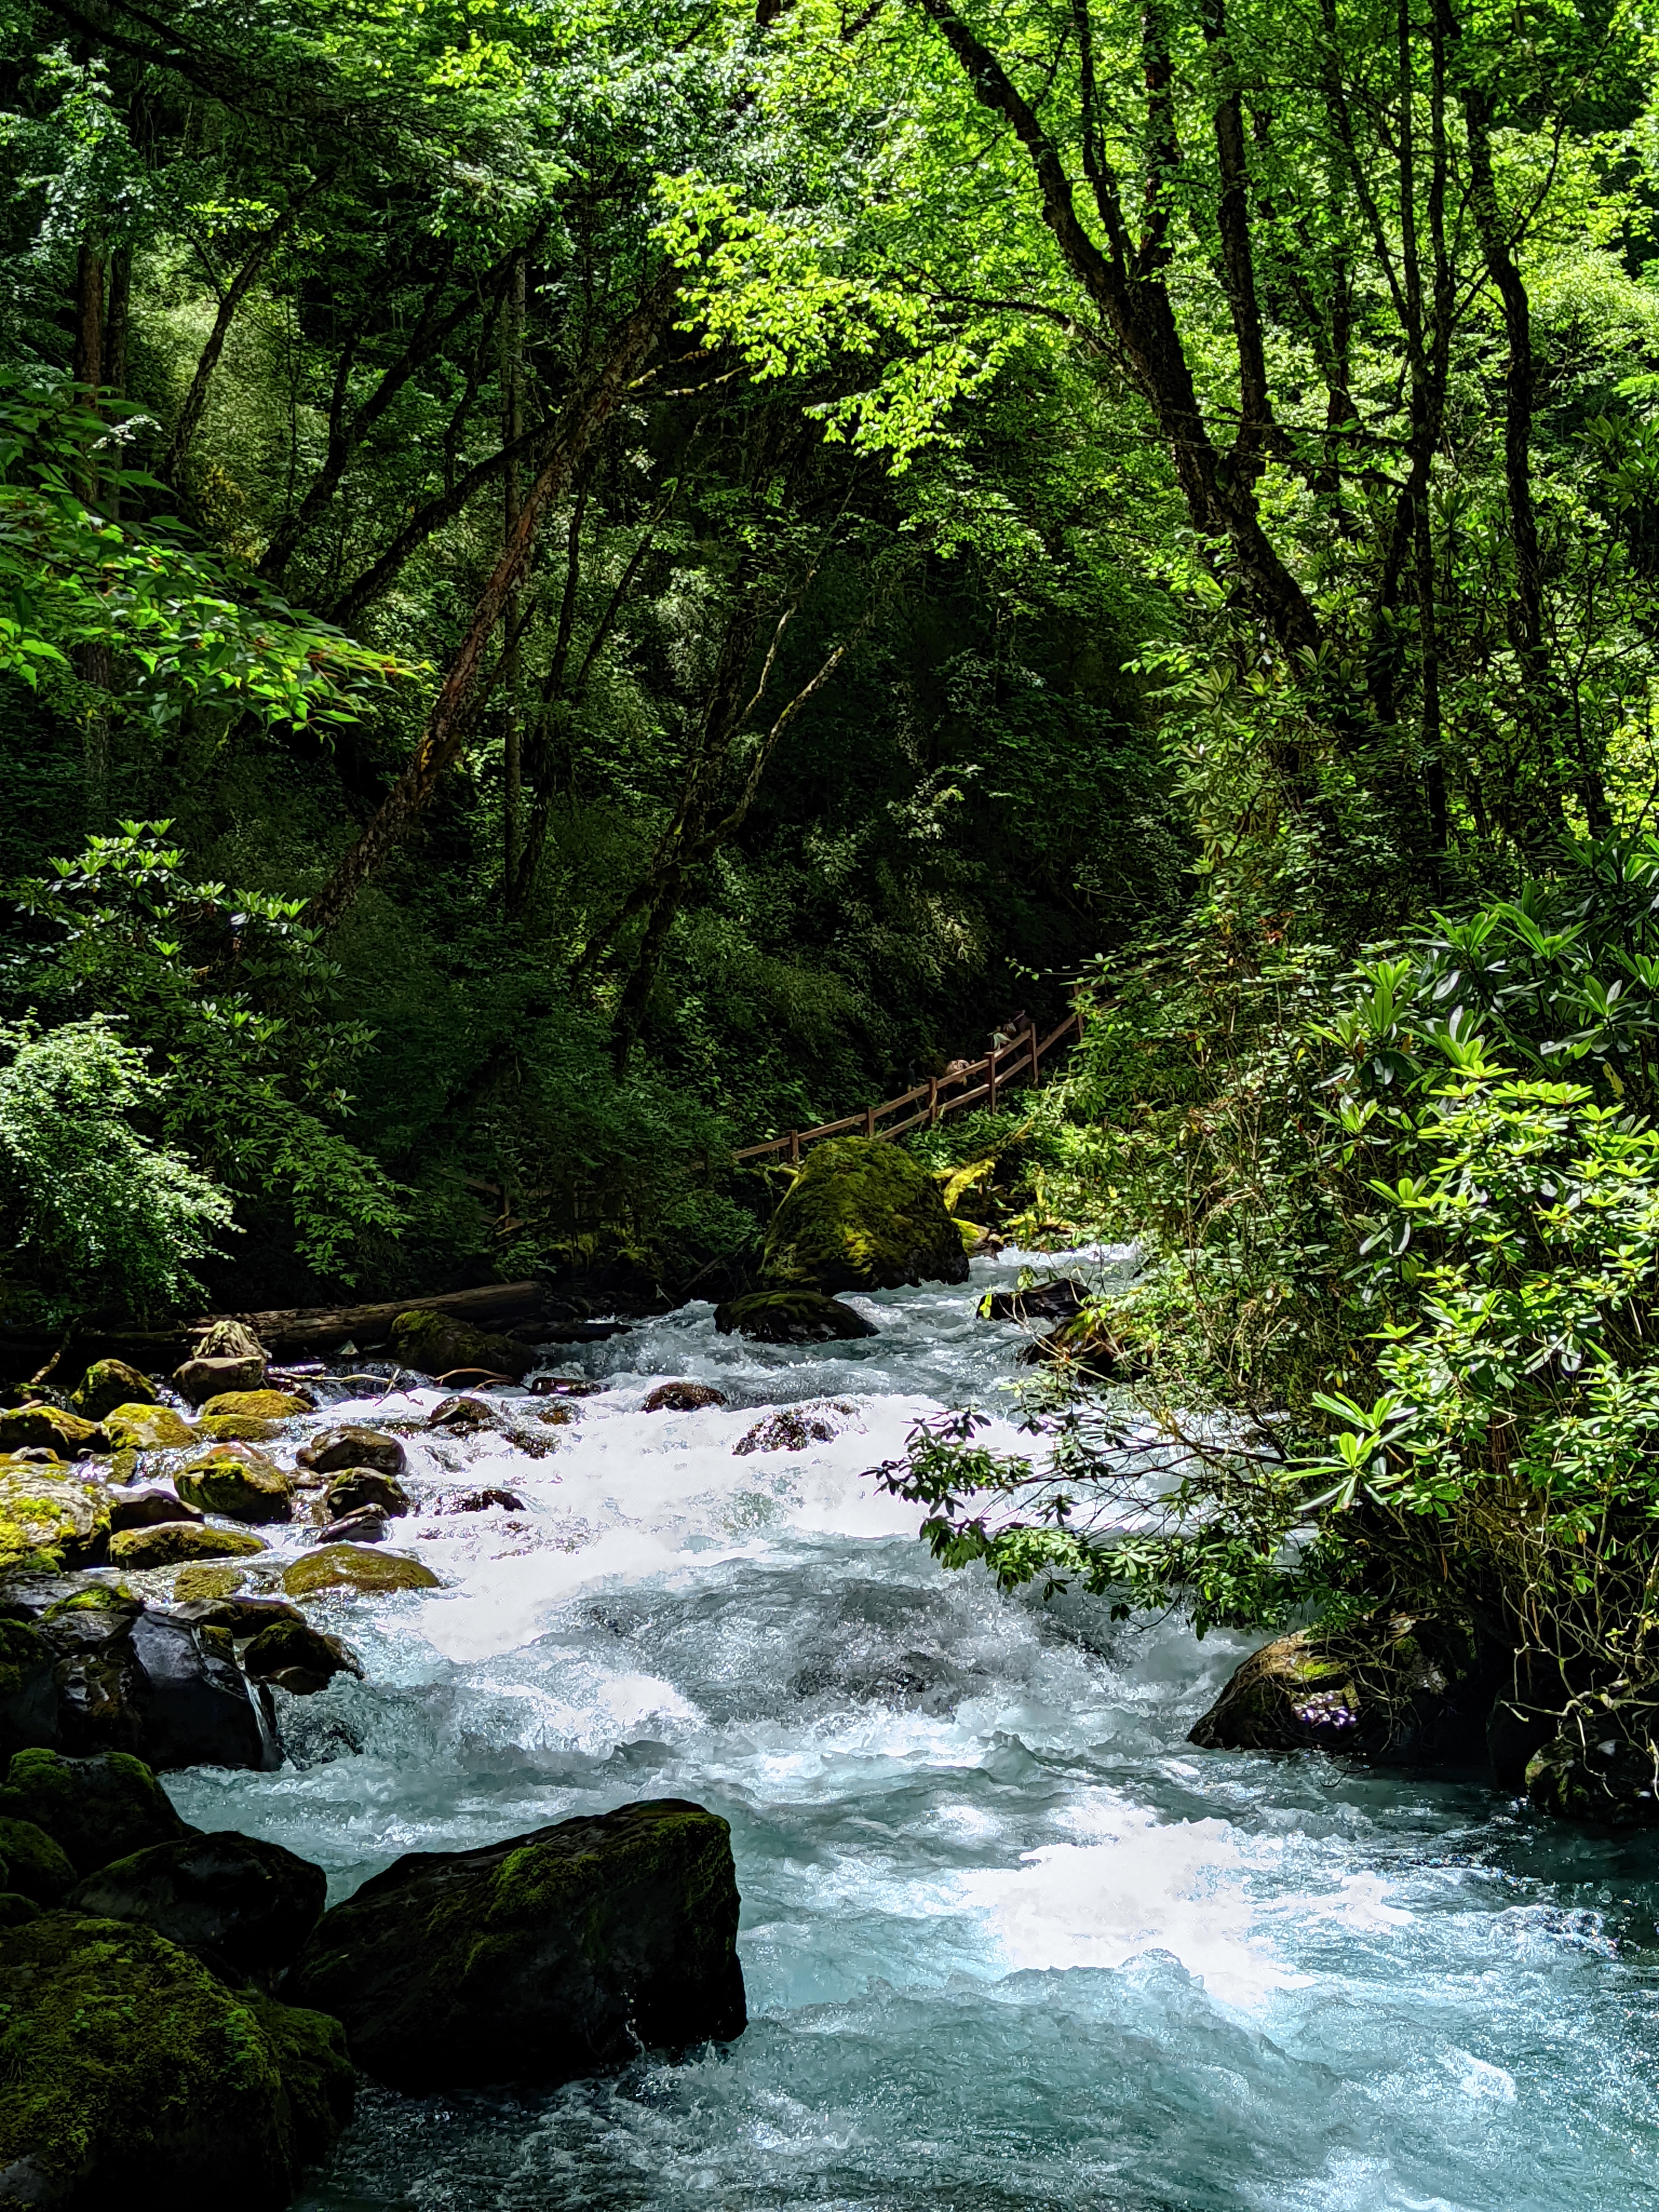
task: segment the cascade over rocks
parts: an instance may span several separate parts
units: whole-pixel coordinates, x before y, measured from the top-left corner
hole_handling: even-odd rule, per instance
[[[324,1917],[285,1985],[296,2001],[324,2008],[344,2021],[355,2057],[364,2070],[405,2092],[501,2082],[549,2085],[629,2062],[642,2048],[678,2048],[741,2034],[747,2017],[736,1938],[739,1903],[726,1820],[682,1800],[633,1803],[604,1816],[576,1818],[470,1852],[408,1854]]]
[[[215,1832],[156,1844],[128,1856],[112,1859],[79,1881],[67,1897],[70,1909],[104,1918],[143,1923],[179,1946],[203,1955],[211,1966],[269,1984],[292,1961],[324,1912],[327,1879],[321,1869],[276,1844],[231,1832]],[[0,1851],[3,1851],[4,1824],[0,1822]]]
[[[823,1142],[809,1153],[773,1218],[763,1254],[761,1273],[764,1289],[808,1288],[822,1292],[888,1289],[928,1281],[955,1283],[968,1279],[969,1264],[957,1226],[947,1212],[939,1185],[920,1164],[893,1143],[854,1136]]]
[[[754,1340],[780,1344],[810,1344],[870,1337],[878,1334],[873,1324],[845,1304],[816,1291],[799,1288],[752,1292],[726,1302],[715,1308],[714,1319],[717,1330],[723,1334],[735,1334]]]

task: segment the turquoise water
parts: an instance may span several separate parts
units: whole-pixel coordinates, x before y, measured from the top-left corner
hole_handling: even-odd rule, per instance
[[[371,1680],[283,1705],[295,1763],[270,1777],[198,1771],[171,1781],[188,1818],[276,1838],[326,1865],[337,1899],[405,1849],[462,1846],[646,1795],[695,1797],[732,1821],[751,2027],[730,2050],[532,2098],[402,2099],[371,2088],[331,2166],[298,2202],[308,2212],[812,2206],[848,2212],[1583,2212],[1659,2203],[1659,1839],[1601,1839],[1550,1826],[1493,1791],[1437,1778],[1193,1750],[1184,1735],[1248,1644],[1114,1623],[1092,1602],[1000,1598],[981,1574],[944,1575],[914,1541],[915,1516],[864,1478],[929,1407],[993,1393],[1024,1337],[973,1316],[984,1286],[1014,1278],[1012,1260],[976,1265],[973,1285],[855,1299],[882,1332],[854,1346],[786,1352],[720,1339],[697,1305],[583,1354],[605,1387],[537,1459],[491,1436],[410,1445],[416,1503],[487,1482],[514,1490],[525,1511],[415,1517],[393,1533],[445,1576],[444,1592],[324,1609],[366,1657]],[[835,1437],[803,1453],[733,1454],[765,1404],[824,1399]],[[713,1379],[738,1401],[724,1411],[645,1415],[640,1401],[664,1375]],[[400,1398],[352,1415],[410,1413]]]

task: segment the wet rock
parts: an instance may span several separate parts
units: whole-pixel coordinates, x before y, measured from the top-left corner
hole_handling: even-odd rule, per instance
[[[216,1419],[240,1417],[258,1420],[282,1422],[313,1410],[315,1400],[308,1394],[264,1389],[246,1390],[232,1390],[218,1394],[206,1401],[202,1408],[204,1417]]]
[[[54,1405],[38,1402],[0,1413],[0,1452],[11,1453],[26,1447],[45,1447],[66,1462],[86,1454],[106,1452],[111,1449],[110,1440],[103,1426]]]
[[[539,1424],[553,1426],[567,1426],[571,1425],[575,1418],[574,1411],[569,1405],[560,1403],[537,1412],[533,1417]]]
[[[44,1830],[26,1818],[0,1813],[0,1859],[7,1869],[6,1888],[28,1898],[43,1908],[52,1908],[61,1904],[75,1886],[76,1872],[60,1845]]]
[[[364,1669],[342,1639],[324,1634],[298,1620],[273,1624],[262,1629],[241,1651],[242,1664],[250,1676],[270,1681],[295,1695],[308,1695],[320,1690],[342,1671],[361,1679]]]
[[[365,1426],[348,1425],[323,1431],[300,1449],[295,1457],[299,1465],[313,1474],[324,1474],[358,1468],[374,1469],[395,1479],[404,1474],[406,1455],[399,1439]]]
[[[387,1534],[386,1516],[379,1508],[365,1506],[328,1522],[316,1532],[313,1540],[324,1545],[340,1543],[380,1543]]]
[[[225,1628],[235,1638],[254,1638],[267,1628],[283,1623],[303,1623],[304,1616],[289,1600],[274,1595],[224,1593],[183,1601],[176,1600],[171,1610],[174,1616],[197,1624]]]
[[[368,1468],[350,1468],[331,1480],[314,1511],[319,1510],[336,1516],[369,1508],[392,1518],[407,1516],[410,1509],[407,1492],[396,1479]]]
[[[173,1408],[158,1404],[124,1403],[106,1415],[103,1425],[115,1450],[133,1451],[188,1448],[198,1441],[197,1433]]]
[[[189,1833],[149,1768],[137,1758],[118,1753],[106,1753],[88,1757],[67,1757],[44,1747],[19,1751],[10,1760],[0,1793],[0,1814],[31,1821],[53,1838],[78,1875],[88,1873],[106,1862]]]
[[[644,1400],[642,1410],[648,1412],[689,1412],[708,1407],[723,1407],[728,1402],[722,1393],[708,1385],[689,1381],[676,1381],[665,1383],[653,1389]]]
[[[1085,1284],[1069,1277],[1036,1284],[1021,1289],[988,1292],[977,1308],[981,1317],[997,1322],[1056,1322],[1071,1319],[1083,1310],[1090,1295]]]
[[[278,2212],[290,2201],[305,2164],[325,2154],[349,2111],[349,2069],[338,2025],[228,1987],[197,1959],[148,1927],[65,1910],[45,1915],[0,1938],[0,2001],[8,2019],[8,2094],[0,2102],[0,2202],[60,2206],[75,2212],[99,2204],[185,2208],[224,2203],[241,2212]]]
[[[131,1408],[159,1402],[155,1386],[139,1371],[119,1359],[109,1358],[94,1362],[87,1370],[70,1399],[71,1410],[90,1423],[101,1423],[116,1408]]]
[[[782,1408],[755,1425],[733,1447],[734,1455],[745,1455],[757,1452],[797,1451],[807,1449],[812,1443],[830,1441],[838,1431],[835,1425],[823,1413],[807,1407]]]
[[[64,1470],[37,1467],[12,1459],[0,1464],[0,1572],[33,1566],[49,1572],[92,1564],[104,1558],[109,1534],[110,1494],[101,1484],[78,1480]]]
[[[290,1518],[295,1480],[252,1445],[228,1443],[215,1446],[211,1452],[179,1468],[173,1481],[180,1497],[203,1511],[256,1524],[283,1522]]]
[[[538,1376],[532,1378],[527,1386],[532,1395],[577,1398],[599,1395],[605,1386],[591,1379],[556,1376]]]
[[[428,1417],[427,1426],[458,1434],[469,1433],[496,1426],[497,1416],[495,1411],[483,1401],[469,1395],[456,1395],[441,1401]]]
[[[183,1501],[171,1486],[157,1484],[131,1486],[112,1493],[109,1508],[109,1525],[112,1534],[126,1529],[146,1528],[171,1522],[198,1522],[203,1518],[198,1508]]]
[[[360,2066],[396,2088],[411,2092],[494,2082],[556,2083],[631,2061],[641,2048],[678,2048],[739,2035],[747,2018],[736,1942],[738,1901],[726,1822],[684,1800],[633,1803],[602,1817],[574,1819],[471,1852],[409,1854],[325,1916],[296,1963],[289,1985],[295,1997],[342,2018]]]
[[[810,1289],[758,1291],[716,1306],[714,1316],[716,1328],[722,1334],[735,1334],[761,1342],[800,1345],[871,1337],[878,1334],[874,1325],[842,1302]]]
[[[175,1944],[204,1955],[216,1972],[227,1966],[236,1978],[249,1978],[267,1984],[290,1964],[321,1917],[327,1897],[324,1870],[280,1846],[232,1832],[216,1832],[154,1844],[133,1855],[112,1860],[79,1881],[67,1897],[70,1909],[117,1921],[142,1923]]]
[[[805,1287],[826,1293],[889,1288],[926,1281],[960,1282],[968,1279],[969,1264],[956,1225],[946,1211],[939,1185],[922,1166],[895,1144],[854,1136],[824,1142],[809,1153],[770,1224],[761,1262],[762,1287],[771,1290]]]
[[[0,1619],[0,1754],[7,1754],[29,1745],[52,1745],[58,1737],[58,1697],[55,1675],[58,1656],[33,1626],[20,1621]]]
[[[243,1588],[248,1578],[246,1570],[211,1562],[181,1565],[173,1581],[173,1591],[176,1607],[184,1609],[198,1601],[228,1600]]]
[[[1576,1697],[1559,1717],[1555,1732],[1532,1756],[1524,1772],[1527,1795],[1535,1808],[1568,1820],[1621,1828],[1659,1828],[1659,1698],[1650,1686],[1638,1692],[1620,1686]]]
[[[283,1574],[283,1588],[290,1596],[301,1597],[335,1587],[377,1595],[404,1589],[441,1588],[440,1578],[419,1561],[398,1553],[336,1543],[313,1553],[291,1565]]]
[[[498,1508],[517,1512],[525,1510],[525,1502],[512,1491],[494,1487],[488,1487],[460,1493],[441,1504],[438,1509],[441,1512],[471,1513]]]
[[[1312,1628],[1282,1637],[1244,1661],[1188,1739],[1201,1747],[1279,1751],[1312,1747],[1391,1763],[1484,1763],[1486,1718],[1492,1701],[1492,1676],[1480,1665],[1474,1638],[1463,1624],[1405,1614],[1376,1615],[1337,1634]]]
[[[37,1632],[59,1658],[54,1674],[58,1694],[56,1741],[68,1754],[84,1755],[101,1751],[127,1751],[158,1771],[203,1764],[258,1771],[280,1763],[270,1717],[234,1663],[234,1644],[227,1633],[159,1611],[88,1610],[58,1618]]]
[[[112,1563],[135,1571],[192,1562],[255,1555],[269,1548],[262,1540],[246,1530],[228,1530],[205,1525],[199,1520],[179,1520],[124,1530],[111,1539],[110,1553]]]
[[[192,1407],[204,1405],[218,1395],[258,1391],[264,1381],[266,1362],[263,1352],[237,1356],[197,1357],[185,1362],[171,1378],[180,1396]]]
[[[268,1442],[281,1435],[283,1424],[279,1419],[252,1418],[240,1413],[199,1416],[195,1425],[195,1437],[210,1442]]]
[[[1020,1364],[1033,1365],[1046,1364],[1064,1366],[1105,1383],[1127,1384],[1144,1378],[1152,1370],[1146,1348],[1136,1343],[1122,1319],[1094,1309],[1086,1309],[1058,1324],[1019,1352]]]
[[[439,1310],[414,1309],[399,1315],[392,1325],[391,1340],[394,1357],[402,1364],[418,1373],[441,1378],[451,1373],[472,1370],[520,1380],[538,1361],[533,1347],[507,1336],[489,1334]]]

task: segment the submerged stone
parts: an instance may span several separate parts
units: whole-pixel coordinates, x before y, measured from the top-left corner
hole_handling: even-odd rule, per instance
[[[757,1341],[803,1345],[872,1337],[878,1334],[873,1324],[842,1302],[812,1290],[799,1288],[752,1292],[716,1306],[714,1318],[717,1330],[723,1334],[735,1334]]]
[[[325,1915],[295,1966],[289,1986],[297,1998],[341,2017],[360,2066],[395,2087],[412,2092],[495,2082],[556,2083],[629,2062],[643,2048],[679,2048],[740,2035],[747,2020],[736,1938],[739,1903],[726,1822],[693,1803],[662,1799],[560,1823],[471,1852],[409,1854]]]
[[[811,1288],[827,1294],[846,1290],[870,1291],[930,1281],[957,1283],[969,1279],[969,1261],[937,1182],[912,1156],[888,1141],[852,1137],[824,1142],[810,1153],[773,1218],[762,1257],[762,1284],[768,1289]]]

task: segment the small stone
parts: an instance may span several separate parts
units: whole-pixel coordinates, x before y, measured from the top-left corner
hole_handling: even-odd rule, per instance
[[[283,1575],[283,1588],[291,1596],[306,1596],[336,1586],[376,1595],[398,1590],[441,1588],[441,1578],[416,1559],[398,1553],[337,1544],[313,1552],[290,1565]]]
[[[643,1411],[689,1412],[710,1407],[723,1407],[728,1403],[723,1394],[711,1386],[690,1381],[675,1381],[660,1385],[652,1390],[643,1402]]]
[[[599,1394],[605,1386],[593,1380],[556,1376],[538,1376],[531,1379],[527,1387],[532,1395],[565,1397],[578,1399]]]
[[[114,1564],[135,1571],[180,1565],[189,1561],[254,1555],[269,1548],[262,1540],[246,1530],[227,1530],[190,1521],[176,1521],[121,1531],[110,1540],[110,1558]]]
[[[198,1508],[183,1501],[171,1487],[157,1484],[131,1486],[112,1493],[110,1506],[110,1526],[112,1533],[174,1522],[199,1522],[203,1517]]]
[[[387,1526],[386,1516],[378,1507],[366,1506],[326,1523],[312,1540],[320,1545],[355,1542],[378,1543],[385,1540]]]
[[[427,1426],[447,1431],[453,1433],[467,1433],[496,1425],[496,1413],[485,1401],[471,1396],[456,1395],[441,1401],[428,1417]]]
[[[321,1431],[301,1448],[296,1455],[298,1465],[315,1474],[331,1474],[359,1468],[374,1469],[394,1478],[403,1474],[406,1458],[403,1444],[397,1437],[363,1425],[349,1425]]]
[[[256,1635],[241,1653],[242,1664],[250,1676],[269,1680],[302,1696],[325,1686],[335,1675],[344,1671],[362,1679],[362,1665],[340,1638],[324,1634],[299,1620],[272,1624]],[[295,1678],[303,1679],[303,1688]]]
[[[733,1447],[735,1455],[746,1455],[756,1452],[798,1451],[806,1449],[811,1443],[830,1441],[838,1433],[835,1425],[823,1414],[809,1408],[788,1407],[772,1414],[751,1428]]]
[[[460,1494],[440,1510],[455,1512],[477,1512],[496,1508],[514,1511],[526,1510],[524,1501],[510,1490],[489,1487]]]
[[[91,1364],[70,1399],[71,1408],[85,1419],[97,1424],[117,1408],[156,1404],[159,1397],[155,1388],[143,1374],[118,1358],[105,1358]]]
[[[266,1595],[238,1595],[234,1592],[187,1601],[176,1601],[173,1610],[175,1616],[198,1624],[224,1628],[237,1638],[255,1638],[270,1627],[284,1623],[303,1624],[304,1615],[285,1598]],[[193,1571],[205,1575],[214,1571],[210,1568]]]
[[[197,1442],[196,1433],[173,1408],[158,1404],[124,1403],[106,1415],[104,1425],[117,1451],[188,1448]]]

